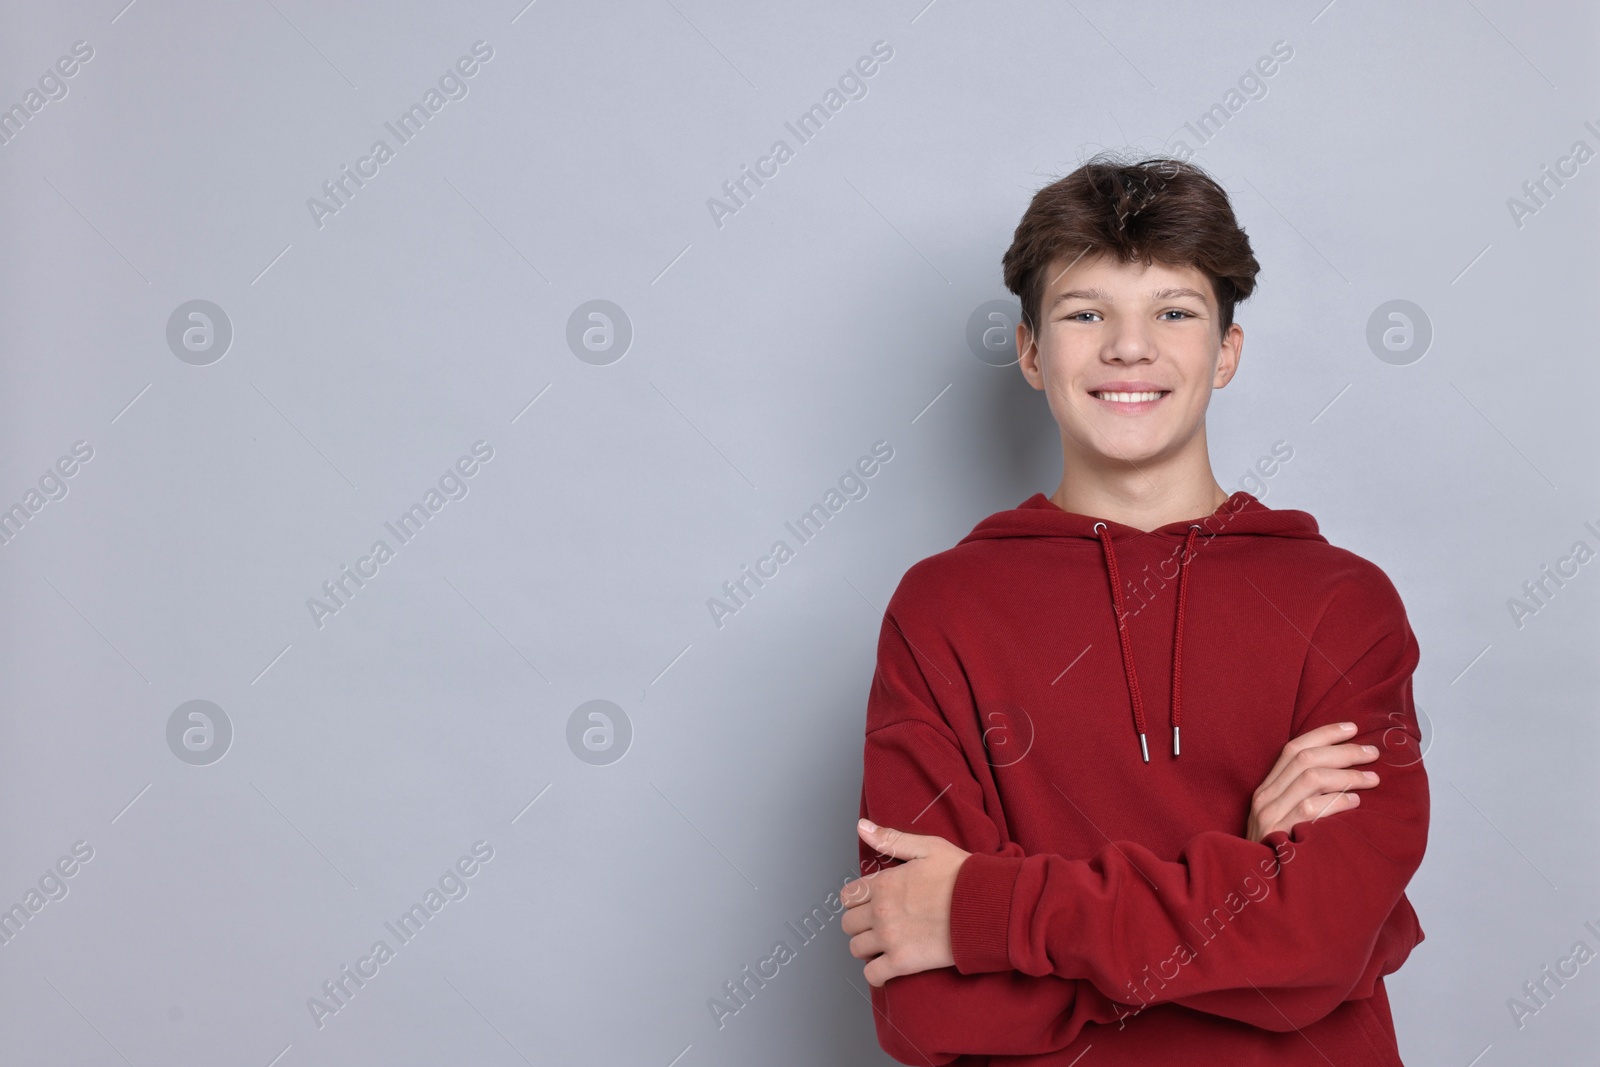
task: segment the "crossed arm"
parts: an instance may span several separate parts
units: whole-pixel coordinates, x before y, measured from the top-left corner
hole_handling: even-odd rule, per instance
[[[891,867],[881,867],[843,886],[840,895],[847,908],[840,926],[850,936],[850,955],[868,961],[862,972],[871,986],[880,987],[892,977],[955,965],[950,930],[951,903],[959,870],[970,853],[942,836],[910,834],[896,828],[882,828],[864,818],[857,823],[859,838],[879,855],[907,862]],[[1300,823],[1355,807],[1361,800],[1356,790],[1376,787],[1381,776],[1358,766],[1378,759],[1379,751],[1375,745],[1344,743],[1358,727],[1351,721],[1317,727],[1290,741],[1253,797],[1245,839],[1258,842],[1277,829],[1287,833]]]

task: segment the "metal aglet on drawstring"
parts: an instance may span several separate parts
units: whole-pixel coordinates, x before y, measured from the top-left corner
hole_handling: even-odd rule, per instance
[[[1144,762],[1148,763],[1149,759],[1148,750],[1146,742],[1146,736],[1142,731],[1138,734]]]
[[[1175,726],[1173,729],[1173,756],[1179,756],[1179,728]]]

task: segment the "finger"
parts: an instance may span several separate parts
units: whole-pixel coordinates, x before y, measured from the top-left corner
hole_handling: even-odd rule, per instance
[[[873,927],[873,917],[869,909],[857,907],[846,910],[841,917],[841,929],[848,935],[854,935],[859,934]]]
[[[1281,794],[1266,806],[1264,810],[1286,812],[1303,803],[1319,796],[1375,787],[1380,780],[1374,772],[1356,768],[1312,767],[1301,772],[1287,784]]]
[[[871,899],[871,884],[866,878],[859,878],[844,885],[840,891],[840,897],[847,909],[855,907],[867,902]]]
[[[1379,751],[1375,746],[1360,744],[1347,743],[1343,744],[1303,747],[1291,755],[1286,748],[1286,758],[1281,757],[1279,767],[1257,791],[1255,800],[1258,806],[1272,801],[1283,795],[1297,778],[1313,768],[1324,767],[1342,768],[1378,759]]]
[[[858,824],[858,835],[881,854],[904,860],[919,858],[927,854],[927,838],[921,835],[909,834],[895,829],[879,827],[863,818]]]
[[[1369,776],[1372,772],[1352,771],[1348,774],[1330,775],[1328,771],[1348,768],[1377,759],[1379,752],[1376,746],[1350,744],[1303,749],[1266,792],[1269,798],[1282,795],[1300,786],[1302,778],[1319,784],[1323,791],[1359,787],[1364,788],[1377,783],[1378,778]]]
[[[1324,817],[1358,807],[1361,802],[1361,796],[1353,791],[1312,797],[1303,802],[1288,818],[1292,826],[1307,822],[1314,822]]]
[[[1303,749],[1330,746],[1348,740],[1355,735],[1354,723],[1334,723],[1315,728],[1292,739],[1285,745],[1273,767],[1266,777],[1268,781],[1278,776],[1291,759]]]
[[[890,961],[886,955],[879,955],[868,963],[863,969],[863,973],[870,985],[880,987],[891,978],[900,973]]]
[[[1269,833],[1274,829],[1290,831],[1299,824],[1316,820],[1338,812],[1349,810],[1359,806],[1360,795],[1353,792],[1337,792],[1328,794],[1319,794],[1303,798],[1294,803],[1277,805],[1263,822]]]
[[[1373,745],[1353,742],[1328,746],[1318,746],[1305,750],[1302,756],[1302,761],[1308,760],[1319,766],[1344,767],[1371,762],[1379,757],[1379,749]]]
[[[858,959],[869,960],[882,954],[886,946],[883,937],[875,931],[866,931],[851,938],[849,944],[849,950],[852,956]]]

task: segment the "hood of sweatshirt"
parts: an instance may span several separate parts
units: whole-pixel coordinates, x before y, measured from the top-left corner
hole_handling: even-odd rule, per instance
[[[1313,516],[1305,511],[1268,508],[1249,492],[1240,490],[1228,497],[1212,514],[1201,519],[1172,522],[1148,532],[1104,518],[1065,511],[1043,493],[1036,493],[1016,508],[985,517],[959,544],[990,539],[1080,539],[1098,541],[1105,572],[1107,604],[1117,630],[1134,730],[1144,762],[1149,763],[1146,712],[1135,668],[1124,581],[1115,546],[1147,539],[1170,543],[1177,560],[1177,603],[1171,665],[1171,699],[1168,716],[1174,757],[1180,755],[1180,731],[1182,715],[1182,655],[1190,568],[1203,553],[1199,549],[1217,539],[1270,537],[1313,540],[1326,543]]]

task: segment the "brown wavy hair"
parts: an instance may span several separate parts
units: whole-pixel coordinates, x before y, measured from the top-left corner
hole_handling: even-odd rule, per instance
[[[1005,286],[1021,301],[1024,320],[1036,337],[1049,264],[1062,256],[1070,261],[1104,254],[1126,263],[1158,261],[1166,265],[1197,268],[1209,278],[1220,313],[1221,337],[1232,323],[1235,304],[1250,297],[1260,268],[1244,230],[1238,225],[1226,191],[1197,165],[1164,156],[1126,162],[1106,152],[1036,192],[1015,231],[1013,242],[1002,259]]]

